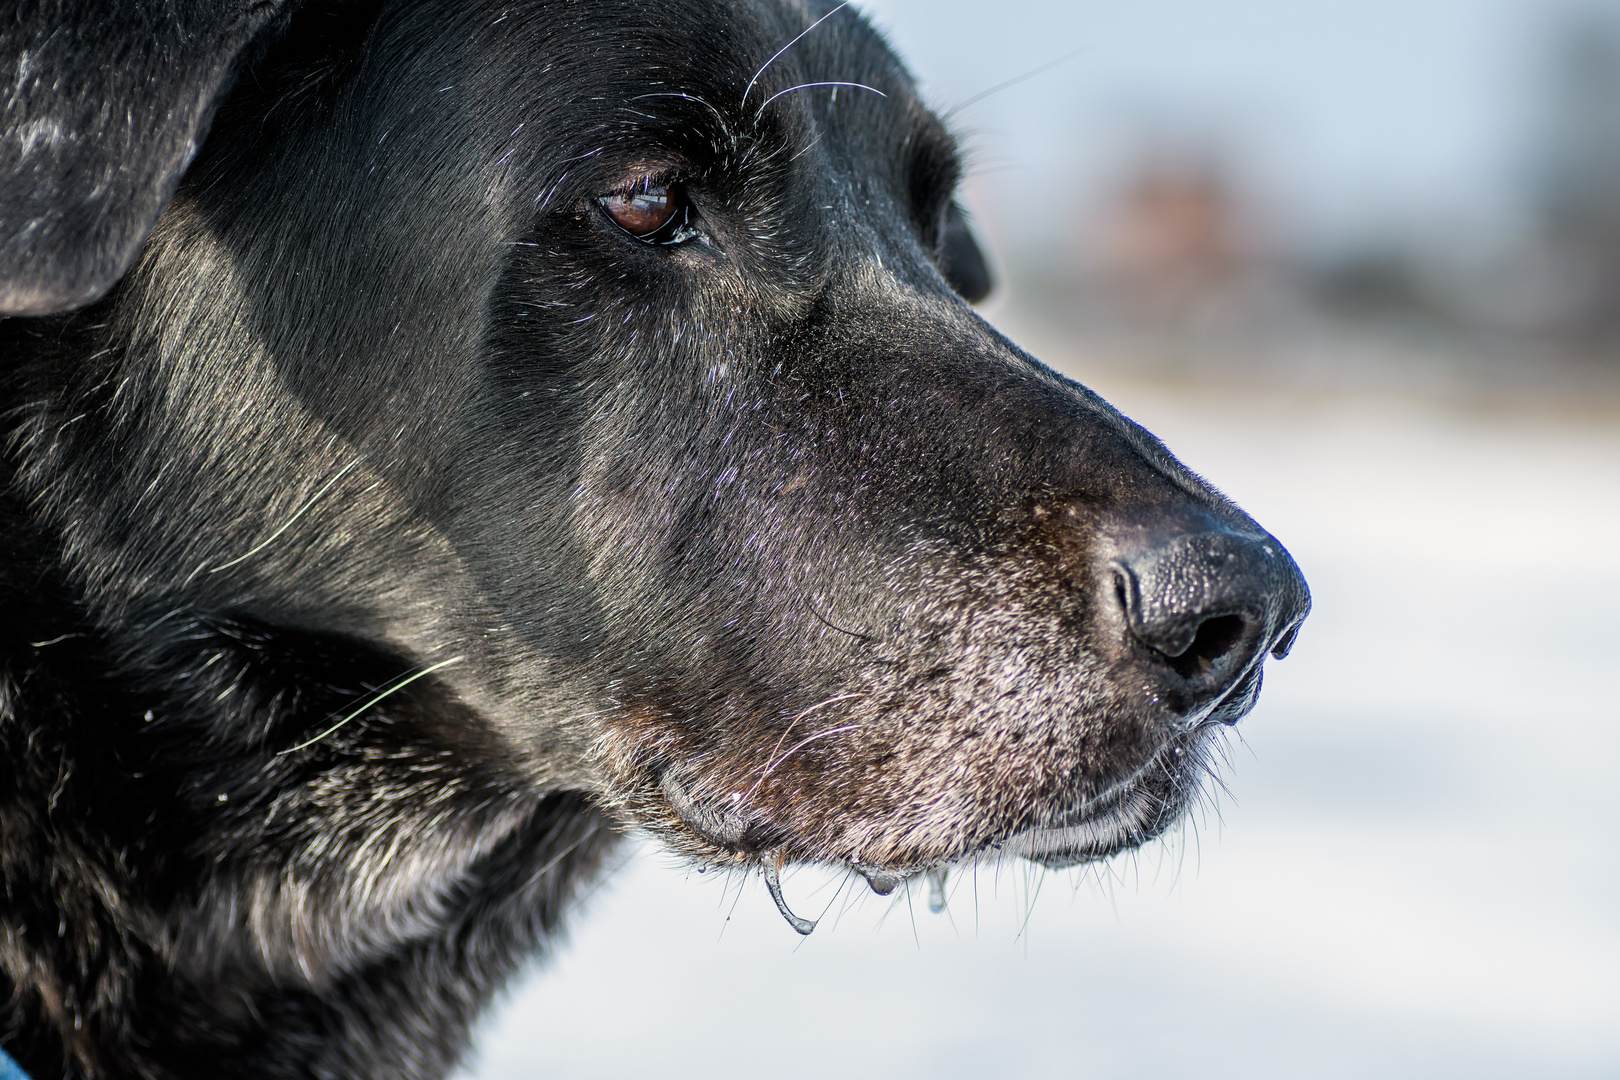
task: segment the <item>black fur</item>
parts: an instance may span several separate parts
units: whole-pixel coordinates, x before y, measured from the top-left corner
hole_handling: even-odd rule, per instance
[[[433,1077],[453,1065],[479,1007],[548,936],[621,827],[641,827],[697,861],[770,868],[789,860],[847,865],[881,883],[966,860],[1027,855],[1055,865],[1104,857],[1166,829],[1192,798],[1213,733],[1253,705],[1265,651],[1283,651],[1309,606],[1302,579],[1277,543],[1128,420],[1008,344],[964,304],[990,287],[983,260],[954,204],[956,149],[892,55],[852,9],[782,0],[314,0],[302,5],[26,3],[0,29],[11,80],[0,164],[0,297],[17,317],[0,323],[0,992],[0,1043],[37,1077]],[[616,225],[603,198],[666,185],[679,213],[647,240]],[[63,124],[49,156],[17,152],[41,116]]]

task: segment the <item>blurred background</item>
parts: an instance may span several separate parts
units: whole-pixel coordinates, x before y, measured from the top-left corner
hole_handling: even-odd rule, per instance
[[[973,168],[963,196],[1001,283],[985,315],[1046,362],[1105,394],[1287,543],[1311,581],[1317,606],[1292,657],[1270,665],[1260,707],[1235,730],[1216,805],[1162,843],[1085,872],[1047,873],[1011,863],[951,878],[944,913],[931,913],[925,886],[885,899],[813,870],[787,876],[789,903],[824,924],[803,941],[782,922],[758,881],[695,874],[641,847],[581,905],[571,940],[508,997],[486,1026],[468,1074],[486,1080],[538,1077],[819,1077],[854,1072],[895,1077],[1620,1077],[1620,658],[1620,7],[1616,0],[998,0],[865,0],[860,7],[884,30],[965,139]]]

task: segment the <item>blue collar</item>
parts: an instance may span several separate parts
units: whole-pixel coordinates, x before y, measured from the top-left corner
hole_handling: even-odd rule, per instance
[[[0,1048],[0,1080],[31,1080],[28,1076],[4,1050]]]

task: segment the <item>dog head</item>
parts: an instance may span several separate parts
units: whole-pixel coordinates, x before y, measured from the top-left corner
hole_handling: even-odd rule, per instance
[[[4,264],[14,312],[69,309],[120,278],[124,252],[179,183],[128,275],[96,306],[43,323],[83,361],[35,344],[28,377],[39,402],[22,427],[32,484],[98,621],[108,629],[232,619],[402,660],[453,746],[470,727],[532,791],[581,789],[678,850],[707,863],[823,862],[853,867],[879,883],[967,859],[1011,853],[1058,865],[1104,857],[1162,832],[1195,793],[1212,739],[1254,705],[1265,655],[1283,655],[1310,606],[1304,579],[1279,543],[1110,405],[1021,352],[970,309],[989,281],[953,196],[960,170],[955,142],[889,50],[852,7],[786,2],[313,2],[240,25],[148,145],[116,144],[140,193],[97,211],[118,228],[75,229],[69,181],[36,184],[51,208],[11,208],[3,251],[50,255]],[[320,765],[325,714],[253,727],[244,745]],[[209,136],[193,164],[171,149],[202,129],[218,101]],[[57,140],[52,162],[109,150]]]

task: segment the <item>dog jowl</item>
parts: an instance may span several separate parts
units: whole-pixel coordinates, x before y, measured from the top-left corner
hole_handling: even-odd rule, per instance
[[[1163,832],[1197,793],[1211,745],[1255,703],[1265,655],[1285,653],[1310,604],[1299,570],[1273,538],[1105,402],[1020,351],[970,310],[989,280],[954,198],[957,150],[896,59],[852,8],[800,3],[323,0],[234,10],[201,1],[121,7],[104,33],[84,34],[70,3],[35,9],[0,32],[12,76],[0,157],[0,423],[0,853],[4,1046],[37,1076],[437,1076],[452,1066],[479,1006],[545,938],[620,829],[641,828],[698,863],[763,869],[810,861],[863,873],[877,887],[975,859],[1025,857],[1056,866],[1104,858]]]

